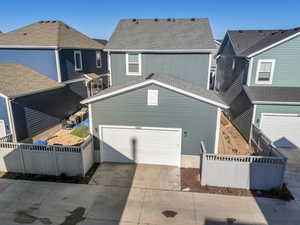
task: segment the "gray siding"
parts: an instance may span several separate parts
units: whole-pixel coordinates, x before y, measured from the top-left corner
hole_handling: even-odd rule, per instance
[[[7,134],[10,133],[10,129],[9,118],[6,104],[6,100],[5,98],[0,96],[0,120],[4,120],[6,128],[6,132]]]
[[[57,81],[58,79],[57,74],[56,63],[55,52],[54,50],[40,49],[5,49],[0,49],[0,62],[18,62],[23,64],[47,76],[52,79]]]
[[[74,51],[77,49],[63,49],[59,51],[60,63],[61,69],[62,81],[81,78],[84,74],[89,73],[93,73],[100,74],[107,73],[107,56],[105,52],[101,51],[102,55],[102,67],[97,69],[96,64],[96,50],[81,50],[82,58],[82,64],[83,68],[82,71],[75,71],[74,58]]]
[[[299,74],[300,64],[300,37],[297,37],[271,49],[258,55],[253,58],[253,64],[251,76],[251,85],[256,86],[260,85],[263,86],[300,86],[300,78]],[[257,68],[257,63],[259,59],[274,59],[276,60],[272,84],[257,84],[255,83]]]
[[[142,75],[147,75],[151,73],[156,73],[164,75],[172,75],[176,77],[184,80],[189,81],[202,86],[206,88],[207,86],[208,73],[209,59],[209,54],[183,54],[159,53],[155,54],[149,53],[142,53]],[[130,76],[126,75],[126,53],[111,53],[112,86],[120,84],[136,79],[136,76]]]
[[[95,138],[95,149],[99,149],[98,139],[99,141],[98,126],[101,125],[118,125],[137,126],[158,127],[181,128],[183,133],[182,142],[182,154],[191,155],[199,155],[200,151],[200,142],[204,141],[208,152],[214,152],[214,148],[216,131],[217,107],[208,104],[157,86],[152,85],[143,88],[97,102],[93,103],[92,106],[93,126]],[[155,89],[159,90],[159,106],[147,106],[147,89]]]

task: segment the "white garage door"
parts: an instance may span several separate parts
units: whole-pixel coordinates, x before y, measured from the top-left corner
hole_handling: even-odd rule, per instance
[[[283,115],[271,115],[265,114],[267,115],[262,115],[261,124],[261,128],[264,133],[273,141],[276,146],[281,147],[300,147],[300,117],[297,115],[287,115],[289,114]]]
[[[174,128],[158,128],[144,127],[140,128],[134,127],[112,126],[99,126],[100,137],[101,141],[101,161],[108,162],[118,162],[127,163],[131,162],[147,164],[154,164],[165,165],[180,166],[181,146],[181,129]]]

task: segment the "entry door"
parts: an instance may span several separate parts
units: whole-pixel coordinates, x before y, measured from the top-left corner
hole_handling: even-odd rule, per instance
[[[4,120],[0,120],[0,137],[2,137],[6,136],[6,129]]]
[[[298,115],[288,114],[283,115],[277,114],[272,115],[264,114],[266,115],[262,115],[261,124],[261,129],[265,135],[273,141],[276,146],[281,147],[300,147],[300,118]]]
[[[101,161],[107,162],[136,163],[180,166],[181,150],[181,129],[171,128],[145,128],[114,126],[111,127],[107,126],[101,127],[99,127],[101,143]]]

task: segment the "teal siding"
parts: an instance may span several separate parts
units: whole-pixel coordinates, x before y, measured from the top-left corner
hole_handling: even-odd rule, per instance
[[[207,88],[208,71],[209,59],[209,54],[181,54],[161,53],[157,54],[143,53],[142,56],[142,75],[147,75],[151,73],[156,73],[164,75],[172,75],[178,78],[189,81]],[[126,57],[125,53],[111,53],[112,86],[127,82],[137,78],[137,76],[130,76],[126,75]]]
[[[217,107],[208,104],[157,86],[153,85],[136,90],[101,101],[93,103],[92,106],[93,126],[95,138],[95,149],[99,149],[98,137],[98,125],[119,125],[136,126],[159,127],[182,128],[183,137],[182,138],[182,154],[193,155],[199,155],[200,151],[200,142],[204,141],[208,152],[214,152],[214,148],[216,129]],[[147,89],[155,89],[159,90],[159,106],[147,106]]]
[[[270,113],[289,114],[300,114],[300,106],[290,105],[256,105],[256,111],[255,116],[254,123],[259,127],[261,119],[261,114],[264,113]]]
[[[253,63],[251,79],[251,85],[256,86],[260,85],[263,86],[300,86],[300,76],[299,72],[300,68],[300,37],[297,37],[271,49],[258,55],[253,58]],[[259,84],[255,84],[256,75],[257,69],[257,63],[259,59],[274,59],[276,60],[272,84],[267,85]]]

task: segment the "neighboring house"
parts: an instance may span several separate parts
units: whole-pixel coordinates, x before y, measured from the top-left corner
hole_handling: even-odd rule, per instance
[[[106,46],[109,52],[111,72],[112,87],[105,90],[81,102],[89,105],[91,132],[94,136],[94,145],[97,155],[97,161],[119,162],[126,163],[130,162],[179,166],[200,167],[200,155],[203,149],[212,153],[218,151],[220,119],[221,110],[229,108],[213,91],[208,90],[208,85],[212,50],[215,46],[207,19],[157,19],[152,20],[122,20]]]
[[[300,64],[300,28],[284,30],[250,30],[228,31],[219,51],[217,66],[217,88],[220,94],[230,106],[229,116],[241,133],[249,140],[251,133],[251,125],[254,124],[260,128],[273,141],[279,146],[300,146],[300,76],[298,68]]]
[[[215,90],[216,77],[217,65],[216,60],[217,54],[221,45],[222,41],[220,40],[215,40],[216,49],[213,50],[212,60],[211,65],[210,73],[209,84],[209,89],[213,90],[214,88]]]
[[[19,63],[0,63],[0,137],[10,134],[13,134],[15,140],[22,140],[29,138],[46,129],[59,123],[74,111],[74,105],[82,99],[81,97],[73,93],[69,87],[62,83],[57,82],[42,74],[31,69],[30,68]]]
[[[209,79],[212,60],[216,46],[212,34],[208,19],[204,18],[193,18],[191,19],[125,19],[120,21],[105,48],[108,53],[111,81],[112,86],[118,85],[135,79],[140,76],[152,73],[164,74],[188,81],[205,88],[209,88]]]
[[[2,34],[0,38],[0,62],[19,62],[47,76],[53,80],[67,84],[79,95],[83,98],[94,94],[99,90],[101,75],[105,75],[107,71],[106,53],[102,51],[104,44],[98,41],[92,39],[77,31],[73,28],[59,21],[41,21],[36,23]]]

